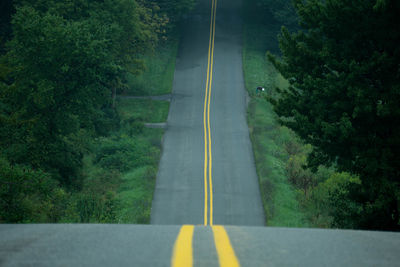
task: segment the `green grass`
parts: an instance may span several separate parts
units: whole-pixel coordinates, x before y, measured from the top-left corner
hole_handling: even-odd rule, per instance
[[[245,85],[251,96],[254,96],[256,87],[261,86],[266,88],[266,93],[270,93],[274,87],[284,87],[288,86],[288,82],[280,75],[266,58],[266,51],[277,52],[277,36],[278,30],[276,25],[263,25],[254,20],[247,19],[244,28],[243,57],[243,65],[245,77]]]
[[[118,208],[116,212],[116,222],[121,223],[149,223],[156,176],[158,168],[158,164],[161,154],[161,146],[164,129],[159,129],[143,128],[139,127],[133,136],[138,142],[148,144],[148,149],[152,151],[146,154],[152,157],[149,161],[154,163],[141,166],[122,173],[121,178],[121,183],[116,194],[116,199],[118,204]],[[158,47],[154,54],[143,56],[146,69],[141,75],[137,76],[132,75],[128,77],[128,85],[129,89],[124,92],[125,95],[138,95],[142,96],[159,95],[171,93],[174,75],[176,57],[178,44],[178,40],[176,36],[172,36],[168,41]],[[140,99],[126,98],[120,97],[117,103],[117,110],[123,125],[126,122],[157,123],[166,122],[168,115],[170,102],[166,101],[159,101],[148,99]],[[132,133],[131,129],[125,129],[123,134],[128,136]],[[137,127],[137,124],[127,124],[131,127]]]
[[[146,129],[141,137],[145,141],[150,143],[157,148],[157,153],[154,154],[156,164],[142,166],[125,173],[122,176],[122,182],[117,192],[117,199],[119,204],[119,208],[116,215],[118,223],[137,223],[142,224],[150,222],[151,208],[159,159],[161,152],[161,139],[164,132],[162,129]]]
[[[275,87],[284,88],[288,86],[287,82],[274,68],[267,60],[265,55],[267,50],[277,53],[277,40],[276,36],[279,30],[279,25],[254,19],[257,15],[252,8],[247,8],[247,13],[245,17],[243,51],[243,60],[245,84],[251,98],[248,110],[248,122],[255,160],[267,225],[272,226],[297,227],[304,227],[309,226],[297,200],[297,192],[287,180],[285,167],[290,155],[285,147],[291,142],[296,142],[296,135],[286,127],[280,126],[270,103],[265,100],[264,95],[272,93]],[[257,95],[255,90],[258,85],[266,88],[265,94]],[[248,7],[255,1],[247,1]]]
[[[94,148],[85,156],[82,172],[85,177],[82,193],[78,193],[74,196],[69,213],[63,221],[67,222],[128,223],[149,223],[156,176],[161,153],[162,138],[164,133],[164,129],[145,128],[143,123],[157,123],[166,122],[168,115],[170,102],[166,101],[119,97],[116,103],[116,109],[120,122],[120,129],[106,136],[93,140]],[[175,36],[161,46],[151,55],[143,56],[147,69],[139,76],[128,76],[128,82],[129,89],[123,93],[127,95],[141,95],[145,96],[166,94],[172,92],[172,87],[178,41]]]
[[[128,95],[134,95],[138,96],[145,95],[162,95],[171,93],[174,74],[175,69],[175,65],[178,47],[178,38],[176,34],[173,34],[167,41],[163,41],[155,50],[154,53],[148,53],[142,57],[145,65],[145,70],[142,74],[136,75],[129,74],[127,77],[128,83],[128,88],[122,93]]]
[[[122,120],[129,121],[133,120],[142,122],[155,123],[164,122],[167,120],[170,102],[166,101],[157,101],[149,99],[141,99],[123,98],[119,98],[117,104],[117,109],[120,116]]]
[[[289,158],[289,154],[286,149],[286,145],[295,138],[293,134],[289,129],[278,124],[270,103],[262,98],[254,97],[250,102],[248,112],[248,121],[255,159],[257,172],[259,179],[262,198],[266,217],[267,225],[272,226],[299,227],[307,226],[304,215],[297,200],[297,194],[295,190],[287,180],[285,168]]]
[[[155,151],[152,155],[154,164],[141,166],[131,170],[123,174],[121,183],[117,192],[116,198],[119,204],[119,208],[116,215],[117,221],[119,223],[129,223],[142,224],[150,222],[151,208],[159,159],[161,154],[161,140],[164,133],[164,129],[151,129],[145,128],[138,138],[143,142],[149,143]]]
[[[155,175],[152,167],[146,166],[133,170],[132,171],[122,176],[123,182],[117,197],[122,208],[117,212],[118,223],[133,223],[138,224],[149,223],[150,215],[150,211],[153,193],[153,189],[155,184]]]

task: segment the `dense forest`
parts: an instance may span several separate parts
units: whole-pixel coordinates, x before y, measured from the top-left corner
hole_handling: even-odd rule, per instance
[[[116,110],[116,94],[126,87],[128,76],[139,76],[146,67],[142,55],[155,49],[159,43],[167,40],[182,17],[195,3],[191,0],[62,0],[7,0],[1,1],[0,28],[0,217],[0,222],[85,222],[84,213],[98,202],[102,203],[97,221],[113,222],[113,218],[102,218],[113,213],[102,212],[114,204],[108,188],[112,188],[120,170],[124,168],[121,162],[124,158],[131,159],[130,165],[150,159],[138,156],[143,149],[152,152],[136,143],[127,143],[126,139],[118,138],[118,144],[104,144],[97,148],[102,154],[95,159],[100,166],[106,160],[110,170],[101,173],[99,189],[94,182],[90,182],[91,190],[85,189],[85,180],[89,177],[82,169],[84,156],[94,150],[93,142],[122,128],[120,116]],[[93,191],[104,191],[97,201],[91,197]],[[80,194],[84,188],[88,193]],[[113,154],[116,149],[119,154]]]
[[[357,1],[343,0],[305,0],[284,1],[260,0],[260,4],[266,14],[270,14],[283,26],[279,38],[280,54],[267,53],[268,58],[289,83],[287,88],[278,88],[267,97],[273,106],[281,124],[294,131],[310,148],[307,158],[299,167],[303,168],[303,173],[310,171],[316,173],[323,166],[336,170],[335,174],[328,179],[310,174],[304,175],[288,173],[296,187],[309,189],[308,200],[319,200],[313,204],[325,207],[332,218],[331,226],[347,228],[399,230],[400,172],[400,60],[400,2],[396,0]],[[289,171],[293,169],[293,164],[300,164],[291,159]]]

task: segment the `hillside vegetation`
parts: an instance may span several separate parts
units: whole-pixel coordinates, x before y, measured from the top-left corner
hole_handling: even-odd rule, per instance
[[[148,129],[144,127],[144,122],[165,121],[168,113],[169,102],[117,98],[118,93],[127,92],[140,83],[152,82],[152,87],[141,86],[141,93],[146,96],[155,93],[153,87],[162,88],[163,94],[172,88],[172,77],[178,39],[176,31],[181,16],[193,6],[193,0],[107,0],[103,1],[89,0],[58,1],[53,0],[9,0],[1,2],[0,43],[0,222],[126,222],[147,223],[149,219],[154,182],[161,148],[162,129]],[[161,69],[157,72],[151,69],[155,60]]]
[[[249,124],[268,224],[284,226],[308,226],[370,229],[399,230],[400,170],[399,124],[400,76],[399,72],[400,56],[399,44],[400,39],[399,2],[390,0],[365,1],[330,0],[326,1],[289,1],[253,0],[246,2],[245,16],[244,59],[246,86],[253,98],[249,108]],[[256,95],[255,86],[265,86],[266,94]]]

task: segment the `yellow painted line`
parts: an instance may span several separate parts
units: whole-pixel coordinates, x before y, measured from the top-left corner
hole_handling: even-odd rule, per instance
[[[180,230],[179,234],[175,242],[171,264],[172,267],[189,267],[193,266],[193,251],[192,242],[194,229],[194,225],[183,225]]]
[[[215,0],[214,3],[213,30],[212,29],[213,34],[212,39],[211,60],[210,81],[209,87],[208,106],[207,117],[208,115],[208,126],[209,148],[209,179],[210,201],[210,214],[209,225],[213,225],[213,200],[212,179],[212,152],[211,147],[210,118],[210,101],[212,88],[213,66],[214,47],[215,39],[215,26],[216,18],[217,0]]]
[[[210,65],[210,61],[212,34],[212,23],[210,23],[210,35],[209,40],[208,55],[207,74],[206,85],[204,103],[203,119],[204,133],[204,188],[204,225],[207,225],[208,209],[208,198],[207,177],[207,169],[208,161],[207,144],[208,140],[207,137],[207,118],[206,113],[207,115],[208,95],[209,75]],[[213,12],[214,0],[212,0],[211,18],[212,20]]]
[[[212,179],[212,152],[211,147],[210,112],[211,89],[212,85],[213,65],[214,46],[215,40],[215,24],[216,12],[217,0],[212,0],[209,43],[208,53],[207,74],[205,94],[204,103],[203,120],[204,128],[204,146],[205,150],[204,155],[204,218],[204,225],[208,225],[208,199],[209,201],[209,207],[210,217],[209,224],[212,225],[213,223],[213,202]],[[208,173],[208,182],[207,179],[207,171]],[[207,194],[209,189],[209,195]]]
[[[240,265],[238,258],[236,256],[226,231],[224,227],[219,225],[217,226],[212,226],[212,228],[214,236],[214,240],[218,256],[219,262],[220,267],[239,267]]]

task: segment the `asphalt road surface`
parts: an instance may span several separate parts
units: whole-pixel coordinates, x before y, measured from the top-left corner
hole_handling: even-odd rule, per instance
[[[180,226],[142,225],[90,225],[86,224],[64,225],[45,225],[0,225],[0,266],[121,266],[170,266],[174,242],[179,232]],[[263,227],[248,227],[230,226],[226,229],[238,261],[241,266],[382,266],[399,266],[400,260],[400,233],[394,233],[359,231],[275,228]],[[192,260],[194,266],[219,266],[219,257],[213,237],[212,227],[208,226],[196,226],[193,233]]]
[[[400,266],[400,233],[340,230],[302,229],[263,227],[264,219],[246,120],[246,98],[243,80],[241,57],[241,25],[240,16],[241,2],[237,0],[219,0],[216,9],[213,0],[199,0],[200,4],[186,20],[176,70],[170,110],[152,210],[151,225],[46,224],[0,225],[0,266],[181,266],[233,267],[244,266]]]
[[[264,225],[264,217],[251,145],[246,119],[246,92],[244,86],[242,63],[242,23],[240,18],[241,0],[219,0],[212,16],[212,0],[200,0],[199,4],[185,22],[176,65],[172,98],[156,185],[151,216],[151,224],[192,224],[255,225],[260,226]],[[210,109],[207,124],[204,123],[204,109]],[[206,102],[207,91],[211,92]],[[210,176],[209,168],[212,163],[212,171]]]

